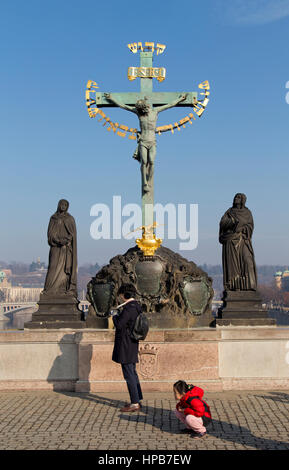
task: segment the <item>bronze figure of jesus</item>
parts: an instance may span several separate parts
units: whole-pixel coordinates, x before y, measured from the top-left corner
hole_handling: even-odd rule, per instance
[[[133,157],[140,161],[141,166],[142,184],[142,194],[147,193],[151,191],[154,171],[154,164],[156,153],[156,124],[158,115],[160,112],[173,107],[187,98],[187,94],[180,95],[179,98],[165,105],[153,107],[146,97],[137,101],[134,106],[124,104],[112,97],[110,93],[105,93],[105,97],[120,108],[133,112],[138,115],[140,126],[140,131],[138,134],[138,147]]]

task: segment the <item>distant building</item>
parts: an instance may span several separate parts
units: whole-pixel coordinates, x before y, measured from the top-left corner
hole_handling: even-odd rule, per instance
[[[275,285],[278,290],[281,290],[282,288],[282,274],[284,274],[280,271],[279,271],[275,273],[274,277],[275,281]]]
[[[40,261],[40,258],[38,257],[36,262],[33,261],[30,265],[29,270],[29,272],[41,272],[46,271],[45,263]]]
[[[11,283],[8,280],[8,278],[6,273],[3,269],[1,272],[0,270],[0,289],[5,288],[11,287]]]
[[[43,289],[47,272],[47,268],[45,267],[45,263],[40,261],[39,257],[36,262],[34,261],[30,264],[29,268],[29,272],[21,274],[13,274],[11,279],[13,287],[32,288],[41,288]]]
[[[1,269],[1,271],[5,273],[7,277],[8,281],[9,279],[12,275],[12,270],[10,269]]]
[[[36,288],[14,287],[2,287],[4,288],[0,288],[4,295],[3,302],[8,302],[12,303],[17,302],[23,303],[28,302],[38,302],[42,288]]]
[[[37,302],[39,299],[40,293],[43,289],[47,270],[44,263],[40,263],[40,257],[30,265],[30,271],[22,274],[13,274],[10,269],[0,269],[0,280],[1,302],[8,302],[12,303],[17,302],[23,303],[28,302]]]
[[[274,276],[275,281],[275,285],[278,290],[282,290],[284,292],[289,292],[289,271],[288,269],[283,272],[281,271],[276,272]]]

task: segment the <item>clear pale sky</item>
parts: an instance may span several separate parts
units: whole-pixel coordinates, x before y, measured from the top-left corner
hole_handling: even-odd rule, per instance
[[[289,190],[288,175],[289,105],[286,101],[286,84],[289,80],[288,55],[289,27],[289,0],[266,0],[148,1],[144,3],[127,1],[83,2],[79,0],[2,1],[0,9],[1,87],[1,233],[0,260],[30,262],[38,257],[47,262],[49,250],[46,235],[49,218],[55,211],[59,198],[70,200],[69,212],[75,217],[78,230],[78,263],[107,263],[110,258],[134,245],[134,240],[93,240],[90,235],[92,204],[102,203],[112,207],[112,195],[121,195],[123,204],[140,202],[140,165],[131,158],[135,148],[135,142],[112,135],[95,119],[89,119],[85,104],[85,88],[88,79],[96,80],[102,92],[135,91],[139,89],[139,81],[127,81],[127,67],[139,65],[139,55],[130,53],[127,43],[151,41],[166,44],[165,53],[155,57],[154,65],[167,68],[167,78],[162,84],[154,82],[154,89],[160,91],[196,91],[200,81],[209,80],[211,87],[210,101],[202,118],[178,132],[157,136],[157,155],[155,171],[155,203],[199,204],[199,241],[197,249],[180,253],[196,263],[221,264],[221,247],[218,242],[219,219],[229,207],[236,192],[245,193],[255,221],[253,243],[257,264],[289,264]],[[113,120],[137,127],[137,118],[126,111],[113,109],[106,112]],[[159,125],[176,121],[187,113],[182,109],[165,111],[159,118]],[[169,241],[163,244],[178,251],[179,241]]]

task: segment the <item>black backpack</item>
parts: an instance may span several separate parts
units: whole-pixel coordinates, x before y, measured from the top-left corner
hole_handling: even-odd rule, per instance
[[[137,317],[135,321],[134,327],[130,333],[130,338],[135,341],[144,340],[146,337],[148,333],[149,329],[149,323],[147,318],[145,314],[141,312],[140,312]]]
[[[203,424],[206,428],[210,423],[211,425],[212,419],[209,405],[203,400],[198,396],[193,396],[186,400],[189,405],[193,399],[198,399],[203,403],[205,410],[203,417],[202,415]]]

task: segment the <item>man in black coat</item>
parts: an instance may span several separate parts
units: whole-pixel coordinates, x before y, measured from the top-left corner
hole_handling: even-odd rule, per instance
[[[141,306],[134,298],[136,291],[135,287],[131,284],[123,284],[120,288],[118,292],[119,297],[124,301],[123,308],[117,314],[113,314],[113,321],[115,328],[115,340],[112,358],[113,361],[121,364],[123,375],[126,381],[130,397],[130,404],[121,409],[122,412],[131,412],[139,410],[141,407],[140,401],[143,399],[142,392],[138,376],[136,370],[136,363],[138,363],[138,341],[131,339],[130,334],[133,329],[136,319],[141,311]]]

